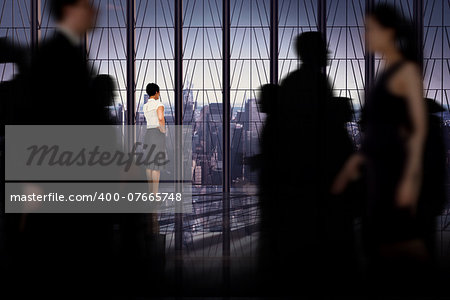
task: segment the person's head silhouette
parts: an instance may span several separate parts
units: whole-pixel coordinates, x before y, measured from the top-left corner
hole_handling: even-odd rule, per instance
[[[326,43],[322,36],[320,32],[312,32],[304,32],[297,36],[295,42],[295,49],[297,54],[303,63],[317,66],[318,67],[327,66],[328,55],[329,51],[328,51]]]
[[[95,7],[91,1],[87,0],[50,0],[50,11],[53,16],[58,24],[64,27],[70,29],[74,33],[78,35],[82,35],[84,34],[95,25],[97,12]]]

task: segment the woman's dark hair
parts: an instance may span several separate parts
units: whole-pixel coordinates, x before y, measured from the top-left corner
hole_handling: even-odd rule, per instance
[[[409,20],[403,17],[393,5],[385,3],[376,5],[373,9],[368,12],[367,15],[373,18],[383,27],[393,29],[395,32],[395,42],[400,51],[405,58],[419,63],[418,48],[418,43],[413,26]]]
[[[156,94],[156,93],[160,91],[160,89],[158,85],[154,83],[149,83],[146,87],[146,94],[147,92],[148,96],[152,96]]]

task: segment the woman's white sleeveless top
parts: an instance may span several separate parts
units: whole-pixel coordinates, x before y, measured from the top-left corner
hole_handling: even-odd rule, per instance
[[[157,110],[160,106],[164,107],[163,103],[158,100],[153,99],[149,98],[146,104],[144,104],[143,109],[144,115],[147,122],[147,128],[154,128],[159,127],[159,122],[157,112]]]

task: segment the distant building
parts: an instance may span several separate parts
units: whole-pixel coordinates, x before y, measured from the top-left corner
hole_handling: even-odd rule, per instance
[[[248,99],[245,105],[244,119],[243,130],[243,143],[244,147],[243,152],[243,160],[244,168],[243,170],[244,174],[243,178],[245,182],[256,183],[257,181],[257,176],[258,172],[254,170],[251,170],[250,162],[251,158],[260,153],[260,142],[261,134],[265,118],[265,114],[261,113],[259,110],[258,104],[256,99]]]
[[[190,88],[183,90],[183,110],[182,108],[183,114],[183,124],[192,124],[195,120],[195,114],[194,114],[196,107],[196,102],[194,101],[193,92]]]

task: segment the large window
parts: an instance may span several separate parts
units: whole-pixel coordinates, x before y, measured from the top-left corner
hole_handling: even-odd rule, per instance
[[[280,0],[278,4],[278,16],[279,24],[278,41],[279,45],[278,56],[278,66],[279,74],[278,78],[281,80],[290,72],[298,68],[300,62],[293,48],[295,37],[305,31],[318,31],[317,22],[318,13],[317,10],[317,1],[305,0]]]
[[[88,54],[88,58],[93,76],[100,74],[108,74],[113,77],[116,84],[116,96],[114,105],[111,109],[118,123],[125,122],[125,111],[127,107],[126,94],[127,89],[126,72],[126,21],[124,4],[120,1],[100,0],[96,0],[92,2],[97,12],[97,22],[95,28],[87,34],[86,43]]]
[[[424,37],[423,41],[424,57],[424,87],[426,92],[426,96],[436,100],[448,109],[450,108],[449,104],[450,82],[450,1],[440,0],[426,0],[424,3]]]
[[[35,3],[37,3],[39,10],[41,14],[39,25],[39,31],[40,38],[41,40],[45,40],[52,37],[55,31],[56,23],[54,19],[51,15],[51,13],[50,0],[43,0],[39,1],[35,1]],[[30,2],[31,4],[31,1],[27,1],[25,2]]]
[[[192,257],[199,256],[220,256],[222,248],[221,232],[222,228],[222,218],[221,209],[222,205],[221,186],[223,173],[222,162],[223,149],[222,144],[222,35],[222,2],[213,0],[185,0],[183,4],[183,61],[182,123],[193,127],[193,161],[192,168],[194,193],[201,196],[197,196],[193,205],[193,214],[185,215],[183,226],[185,242],[185,255]],[[206,265],[202,272],[208,273],[208,277],[215,273],[209,269],[210,265]],[[196,261],[189,261],[189,270],[196,270]]]
[[[209,192],[216,191],[221,187],[223,170],[222,165],[222,114],[222,2],[209,0],[188,0],[183,2],[183,76],[183,123],[191,125],[194,133],[193,142],[193,179],[195,187],[202,186],[207,188]]]
[[[328,0],[326,16],[327,24],[327,36],[330,53],[330,63],[327,70],[332,87],[336,96],[351,98],[355,112],[359,110],[364,100],[364,89],[365,59],[364,36],[364,22],[365,8],[364,1],[350,0],[344,0],[332,1]]]
[[[444,130],[447,148],[447,174],[450,175],[450,117],[448,111],[450,107],[450,9],[450,1],[446,0],[424,0],[424,17],[423,22],[424,26],[423,39],[424,63],[424,85],[426,97],[433,99],[447,109],[441,115],[444,120]],[[437,236],[440,241],[440,254],[448,256],[450,245],[450,221],[448,213],[450,210],[447,208],[447,214],[443,214],[439,219],[438,224],[438,232]],[[449,195],[450,187],[447,181],[447,192]]]
[[[364,91],[368,74],[364,43],[364,25],[365,3],[392,3],[408,18],[423,26],[424,78],[425,94],[449,109],[450,77],[450,0],[278,0],[277,10],[278,48],[277,57],[271,57],[271,14],[272,0],[182,0],[181,28],[175,28],[175,0],[91,0],[98,13],[97,25],[85,36],[87,57],[92,68],[92,75],[109,74],[114,78],[117,88],[115,103],[111,108],[120,123],[134,122],[143,124],[142,106],[146,102],[145,87],[148,82],[156,82],[161,88],[161,97],[166,109],[166,122],[173,124],[175,115],[175,99],[181,99],[182,122],[193,127],[193,148],[192,179],[196,196],[195,216],[186,216],[184,225],[185,241],[202,239],[211,241],[212,245],[220,236],[222,228],[222,188],[224,168],[228,168],[223,162],[224,154],[231,153],[231,191],[237,196],[231,200],[231,230],[243,229],[249,236],[257,214],[253,196],[256,192],[257,174],[248,164],[258,152],[264,114],[260,112],[257,100],[259,87],[271,80],[271,61],[278,60],[278,80],[300,65],[293,48],[294,37],[305,31],[325,30],[330,53],[330,62],[327,68],[327,74],[336,95],[351,98],[357,121],[359,111],[364,102]],[[0,35],[28,47],[52,36],[56,26],[49,10],[49,0],[3,0],[0,4]],[[229,150],[223,148],[223,66],[226,57],[223,52],[223,2],[230,4],[230,107],[230,138]],[[13,64],[0,64],[1,82],[12,79],[17,69]],[[176,58],[175,33],[182,29],[182,59]],[[374,57],[374,76],[381,70],[381,57]],[[182,65],[182,83],[176,82],[175,67]],[[130,104],[135,107],[135,120],[126,119],[132,114],[126,111]],[[216,255],[221,250],[217,243],[207,250]],[[450,116],[446,111],[443,115],[446,127],[450,124]],[[423,19],[413,10],[423,6]],[[130,34],[134,36],[134,47],[128,45]],[[354,122],[349,128],[357,135],[357,127]],[[135,77],[127,76],[131,66]],[[166,223],[168,229],[171,221],[167,218]]]
[[[233,187],[240,188],[246,185],[256,183],[256,172],[252,171],[249,161],[259,152],[259,143],[264,116],[259,110],[257,99],[257,92],[260,86],[269,81],[269,65],[270,27],[269,19],[270,0],[232,0],[231,5],[231,104],[232,109],[231,134],[231,164]]]
[[[174,19],[173,14],[174,6],[173,1],[143,0],[137,0],[135,3],[135,83],[134,87],[136,92],[135,97],[137,114],[136,121],[138,124],[144,122],[142,107],[147,100],[145,89],[147,84],[151,82],[157,83],[160,87],[160,98],[165,107],[166,123],[173,124],[175,111],[174,110]]]

